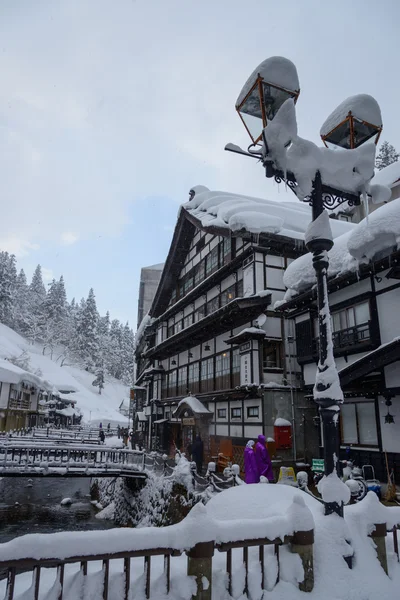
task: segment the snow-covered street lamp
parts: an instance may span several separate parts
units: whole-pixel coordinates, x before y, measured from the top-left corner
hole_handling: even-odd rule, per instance
[[[274,117],[281,106],[289,98],[293,98],[295,103],[300,93],[296,67],[290,60],[282,57],[270,57],[264,61],[256,68],[247,81],[239,95],[235,107],[254,144],[260,143],[263,130]]]
[[[325,506],[325,514],[336,513],[343,517],[343,506],[350,498],[349,488],[339,479],[336,468],[339,457],[339,421],[340,407],[344,399],[334,359],[327,281],[329,261],[328,252],[333,246],[329,215],[325,209],[334,209],[346,201],[349,206],[360,205],[360,196],[366,201],[370,195],[374,202],[383,202],[384,192],[379,185],[370,184],[374,174],[375,144],[371,142],[374,136],[379,137],[382,127],[382,121],[378,104],[371,96],[361,95],[347,99],[326,120],[321,131],[324,143],[335,144],[338,148],[319,148],[313,143],[298,136],[295,106],[299,93],[299,82],[296,69],[292,62],[280,57],[274,57],[263,62],[254,72],[246,83],[239,96],[236,107],[252,140],[247,152],[232,144],[225,146],[227,150],[260,159],[265,168],[267,177],[274,178],[277,183],[284,181],[300,200],[309,203],[312,208],[312,221],[305,235],[306,248],[312,253],[317,283],[318,324],[319,332],[319,359],[313,395],[319,409],[323,429],[325,476],[321,481],[319,487]]]

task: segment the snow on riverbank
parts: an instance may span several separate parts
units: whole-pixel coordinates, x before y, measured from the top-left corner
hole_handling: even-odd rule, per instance
[[[118,412],[118,408],[122,401],[129,399],[129,387],[110,377],[106,379],[104,388],[101,395],[92,385],[95,376],[91,373],[72,366],[61,366],[48,356],[43,356],[41,346],[31,344],[21,336],[7,326],[0,324],[0,358],[7,359],[14,357],[19,357],[25,352],[29,358],[30,369],[34,374],[39,368],[41,373],[40,378],[46,381],[60,391],[68,391],[67,397],[77,401],[76,407],[82,412],[84,421],[96,424],[102,422],[105,427],[109,422],[114,426],[118,424],[125,426],[129,420]],[[57,352],[54,352],[54,359],[57,359]]]

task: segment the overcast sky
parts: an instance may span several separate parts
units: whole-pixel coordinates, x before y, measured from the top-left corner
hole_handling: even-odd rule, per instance
[[[39,262],[48,280],[64,274],[69,297],[86,297],[90,286],[94,287],[100,313],[110,310],[112,316],[136,325],[138,285],[141,267],[165,260],[180,203],[187,199],[190,187],[195,185],[281,200],[291,198],[264,177],[263,169],[255,161],[223,151],[228,141],[248,146],[247,135],[234,109],[235,100],[249,73],[269,55],[282,55],[296,62],[302,91],[297,106],[299,134],[317,142],[320,125],[335,106],[351,94],[369,93],[379,101],[383,115],[384,137],[400,149],[399,90],[399,41],[400,3],[396,0],[338,0],[329,3],[322,0],[253,0],[248,3],[236,0],[2,0],[0,6],[0,196],[1,200],[0,249],[14,252],[29,277]]]

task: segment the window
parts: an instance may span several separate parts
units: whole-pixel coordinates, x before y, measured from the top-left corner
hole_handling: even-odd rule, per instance
[[[223,409],[217,409],[217,414],[218,418],[227,418],[227,409],[225,408],[221,408]]]
[[[196,253],[200,252],[203,247],[204,249],[205,243],[205,236],[204,236],[197,242],[196,247]]]
[[[206,276],[208,276],[217,270],[218,268],[219,248],[217,244],[211,251],[207,256],[206,259]]]
[[[237,285],[236,296],[239,298],[243,297],[243,279],[241,279],[237,282],[236,287]]]
[[[202,360],[201,365],[201,392],[211,391],[215,390],[214,389],[214,359],[212,358]]]
[[[175,369],[168,374],[168,384],[167,391],[168,397],[171,397],[176,396],[177,386],[177,370]]]
[[[200,388],[199,383],[199,362],[195,362],[197,363],[193,363],[189,364],[188,373],[188,387],[190,392],[193,393],[198,393]]]
[[[223,306],[227,304],[232,301],[235,297],[235,284],[234,284],[228,288],[221,293],[221,306]]]
[[[206,314],[209,315],[211,314],[220,308],[220,304],[219,303],[220,301],[219,296],[217,296],[211,300],[207,302],[206,307]]]
[[[215,389],[230,389],[230,354],[228,351],[223,353],[216,356],[215,371]]]
[[[193,313],[190,314],[184,318],[183,323],[183,328],[185,329],[190,326],[193,322],[193,320],[194,316]]]
[[[183,324],[182,319],[180,319],[175,323],[174,328],[174,332],[175,334],[179,332],[183,329]]]
[[[187,393],[187,366],[179,368],[178,373],[178,395],[182,395]]]
[[[221,246],[221,251],[222,261],[224,264],[228,263],[231,259],[232,248],[231,237],[227,237],[222,239]]]
[[[257,406],[253,406],[255,407],[247,407],[247,416],[248,418],[253,417],[259,417],[259,407]]]
[[[205,260],[203,260],[195,267],[194,272],[194,285],[197,286],[200,282],[204,280],[205,276]]]
[[[194,322],[198,322],[199,320],[203,319],[206,313],[206,305],[204,305],[200,307],[194,312]]]
[[[237,348],[232,351],[232,386],[235,387],[240,385],[240,359],[239,348]]]
[[[342,444],[350,444],[372,446],[378,445],[375,411],[375,406],[374,402],[350,403],[345,402],[342,406],[341,411],[341,430]]]
[[[282,341],[269,340],[264,342],[263,351],[263,370],[274,369],[282,369]]]
[[[193,288],[194,284],[194,275],[193,270],[186,274],[183,281],[184,282],[183,287],[183,291],[185,295],[187,293]]]
[[[359,344],[370,340],[370,329],[369,325],[370,315],[369,302],[367,301],[346,308],[339,311],[333,311],[331,318],[333,337],[333,344],[335,348],[339,348]],[[315,332],[315,336],[318,337],[318,322],[316,318],[314,322]]]
[[[240,408],[231,408],[231,419],[241,418],[242,414],[242,409]]]

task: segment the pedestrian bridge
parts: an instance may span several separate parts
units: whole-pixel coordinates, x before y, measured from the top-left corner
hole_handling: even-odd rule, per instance
[[[77,446],[65,445],[61,446],[43,442],[37,443],[32,438],[29,442],[9,441],[0,445],[0,477],[40,477],[44,476],[53,477],[110,477],[119,476],[140,479],[146,479],[147,458],[144,452],[121,449],[109,448],[97,445],[86,445]]]

